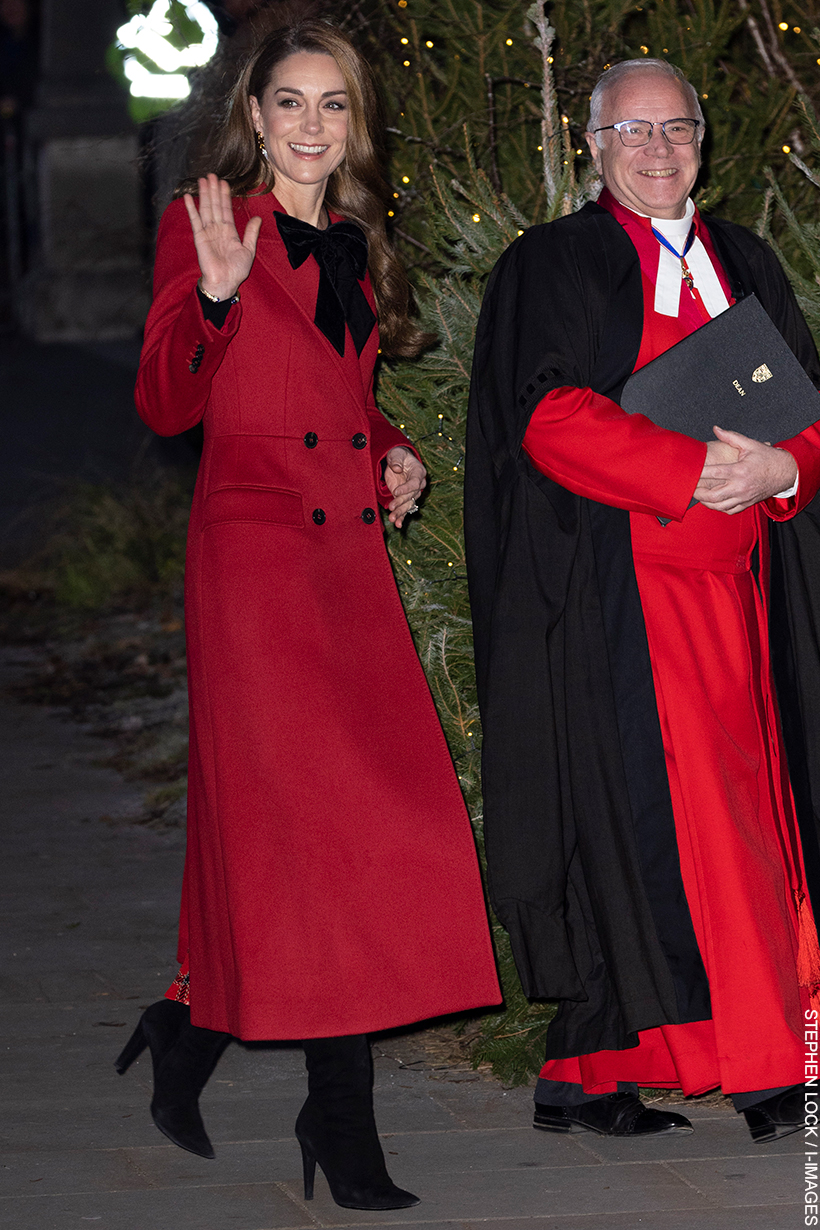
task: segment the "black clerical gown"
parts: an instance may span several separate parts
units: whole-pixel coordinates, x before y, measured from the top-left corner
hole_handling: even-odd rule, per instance
[[[552,387],[589,387],[616,400],[638,356],[642,330],[642,290],[637,254],[619,225],[601,208],[590,205],[578,214],[526,233],[500,261],[488,288],[478,332],[469,430],[465,517],[484,745],[485,823],[492,903],[509,932],[526,992],[564,1001],[549,1036],[548,1054],[557,1057],[635,1045],[638,1030],[710,1017],[709,993],[683,889],[647,643],[633,566],[627,512],[572,494],[533,469],[519,448],[533,409]],[[743,229],[713,220],[708,228],[737,298],[754,290],[815,382],[820,374],[813,344],[777,261],[765,244]],[[785,690],[798,654],[801,679],[818,679],[814,645],[799,632],[819,600],[806,581],[819,540],[812,509],[776,531],[785,541],[776,553],[775,580],[789,572],[790,607],[775,592],[776,654]],[[812,765],[804,756],[804,723],[817,730],[812,682],[801,706],[790,688],[787,727],[802,821],[812,829]]]

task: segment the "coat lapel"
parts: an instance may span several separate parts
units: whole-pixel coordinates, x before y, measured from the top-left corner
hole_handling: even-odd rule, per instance
[[[274,195],[269,193],[234,199],[234,208],[241,233],[250,217],[258,216],[264,219],[258,241],[256,258],[276,281],[315,333],[317,344],[323,348],[327,358],[341,374],[354,398],[360,402],[370,379],[365,380],[361,365],[371,353],[376,328],[366,344],[361,356],[357,355],[348,331],[346,338],[345,353],[342,357],[314,324],[314,319],[319,280],[319,267],[314,259],[308,259],[295,271],[291,266],[273,215],[275,210],[284,211]],[[374,306],[369,282],[365,288],[368,301]],[[331,221],[341,220],[332,214]],[[373,367],[370,359],[368,370]]]

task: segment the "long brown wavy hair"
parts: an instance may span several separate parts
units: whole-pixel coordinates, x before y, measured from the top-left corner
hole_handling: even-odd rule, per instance
[[[324,202],[335,212],[361,225],[368,239],[368,265],[378,310],[381,347],[386,356],[414,357],[435,338],[419,328],[410,317],[412,303],[410,285],[400,261],[386,233],[385,220],[391,194],[382,172],[380,139],[384,128],[379,100],[370,67],[348,38],[337,28],[322,19],[305,19],[274,31],[260,42],[245,64],[230,95],[228,110],[212,147],[209,168],[228,183],[234,196],[244,196],[262,187],[267,193],[275,190],[273,168],[258,148],[249,100],[251,95],[261,101],[276,66],[293,54],[303,52],[329,54],[334,58],[343,76],[348,97],[349,117],[346,156],[329,178]],[[181,183],[175,195],[198,190],[195,179]]]

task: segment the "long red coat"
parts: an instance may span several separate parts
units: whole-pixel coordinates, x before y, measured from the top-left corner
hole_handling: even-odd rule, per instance
[[[444,739],[394,584],[377,507],[390,501],[379,465],[390,448],[407,441],[376,409],[372,384],[378,341],[375,328],[359,358],[348,332],[342,358],[313,324],[319,273],[313,258],[292,271],[273,218],[276,199],[266,194],[233,204],[240,235],[252,213],[263,217],[256,260],[222,331],[204,321],[195,290],[199,267],[183,202],[171,204],[160,223],[155,285],[136,390],[139,414],[159,434],[176,434],[203,419],[205,444],[190,522],[186,583],[191,731],[188,846],[180,932],[180,956],[189,955],[193,1023],[252,1040],[360,1034],[500,1000],[472,834]]]

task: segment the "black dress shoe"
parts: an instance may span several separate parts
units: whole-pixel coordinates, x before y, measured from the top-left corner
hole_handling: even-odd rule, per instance
[[[743,1110],[754,1142],[762,1143],[778,1139],[798,1131],[805,1125],[805,1095],[804,1086],[797,1085]]]
[[[644,1136],[671,1133],[688,1133],[693,1130],[690,1121],[680,1114],[645,1107],[634,1093],[616,1092],[576,1106],[553,1106],[535,1102],[534,1128],[565,1133],[580,1129],[590,1130],[602,1135],[622,1137]]]

